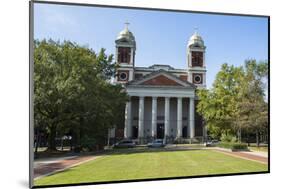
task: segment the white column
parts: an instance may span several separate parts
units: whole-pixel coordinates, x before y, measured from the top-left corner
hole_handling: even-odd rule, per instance
[[[151,135],[152,137],[156,137],[157,127],[157,97],[152,97],[152,131]]]
[[[128,118],[128,102],[126,102],[125,111],[125,119],[124,134],[124,138],[125,138],[129,137],[127,136],[128,130],[128,120],[127,122]]]
[[[128,99],[130,100],[126,102],[125,117],[125,123],[124,134],[124,138],[128,138],[132,137],[132,126],[131,111],[131,99]]]
[[[165,137],[170,135],[170,127],[169,123],[170,119],[170,99],[169,97],[165,97],[165,123],[164,121],[165,127]]]
[[[204,131],[203,135],[205,136],[203,136],[205,140],[208,140],[207,129],[207,127],[204,123],[203,128],[203,133]]]
[[[206,74],[204,73],[202,74],[203,80],[203,84],[206,88]]]
[[[131,50],[130,55],[130,64],[133,65],[133,59],[134,53],[133,55],[134,50],[131,46],[130,52]]]
[[[130,81],[133,80],[133,70],[129,70],[129,76],[128,80]]]
[[[195,134],[195,123],[194,114],[195,116],[194,111],[195,111],[194,106],[194,98],[190,98],[189,105],[189,120],[190,134],[190,138],[194,138]]]
[[[138,128],[138,137],[140,138],[144,137],[144,97],[139,97],[139,113]]]
[[[192,52],[189,48],[188,53],[189,56],[188,57],[188,67],[192,67]]]
[[[131,97],[128,102],[128,109],[127,116],[128,126],[128,130],[127,134],[128,138],[131,138],[132,136],[132,115],[131,117],[132,113],[132,106]]]
[[[205,68],[206,67],[205,60],[205,51],[203,51],[203,67]]]
[[[182,99],[180,96],[177,100],[177,138],[181,138],[182,136]]]

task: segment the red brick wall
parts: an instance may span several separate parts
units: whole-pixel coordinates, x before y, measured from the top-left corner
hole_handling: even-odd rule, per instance
[[[118,138],[124,138],[124,129],[116,129],[115,132],[115,137]]]
[[[183,81],[187,81],[188,77],[187,75],[180,75],[179,78]]]
[[[161,75],[159,76],[158,76],[150,80],[144,82],[143,84],[148,85],[162,85],[177,86],[181,86],[180,84],[162,75]]]

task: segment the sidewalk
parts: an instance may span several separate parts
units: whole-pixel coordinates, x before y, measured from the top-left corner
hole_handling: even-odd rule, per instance
[[[264,164],[268,164],[268,159],[267,154],[248,151],[243,152],[243,151],[236,152],[232,152],[228,150],[221,148],[213,148],[213,150],[220,152],[237,157],[239,157],[245,159],[254,161],[259,162]]]
[[[34,164],[34,179],[36,179],[52,174],[56,172],[62,171],[71,167],[73,167],[91,160],[98,158],[100,156],[94,156],[90,155],[92,156],[72,156],[68,157],[52,158],[47,158],[35,161]]]

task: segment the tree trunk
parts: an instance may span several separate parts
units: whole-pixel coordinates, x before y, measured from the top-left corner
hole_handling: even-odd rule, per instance
[[[65,147],[63,145],[64,141],[62,136],[61,138],[61,151],[63,151],[63,147]]]
[[[73,149],[73,136],[71,136],[70,143],[70,151],[74,150]]]
[[[241,142],[241,128],[238,128],[237,133],[237,139],[240,144]]]
[[[75,130],[73,134],[73,145],[72,143],[73,147],[73,151],[76,152],[80,152],[81,150],[81,137],[80,139],[81,135],[81,131],[80,131],[81,129],[79,128]]]
[[[35,156],[37,156],[38,148],[38,137],[39,139],[38,135],[38,131],[37,131],[35,143]]]
[[[259,135],[259,131],[257,129],[256,134],[256,144],[258,148],[260,146]]]
[[[247,130],[247,144],[248,148],[250,145],[249,134]]]
[[[55,142],[56,134],[56,128],[55,126],[51,126],[50,131],[48,138],[48,151],[54,151],[58,150],[56,148],[56,140]]]

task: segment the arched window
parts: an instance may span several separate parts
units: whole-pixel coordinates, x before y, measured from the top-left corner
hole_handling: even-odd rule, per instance
[[[203,52],[192,52],[192,66],[197,66],[202,67],[203,65]]]
[[[118,62],[121,63],[130,63],[130,48],[128,47],[119,47],[118,50]]]

